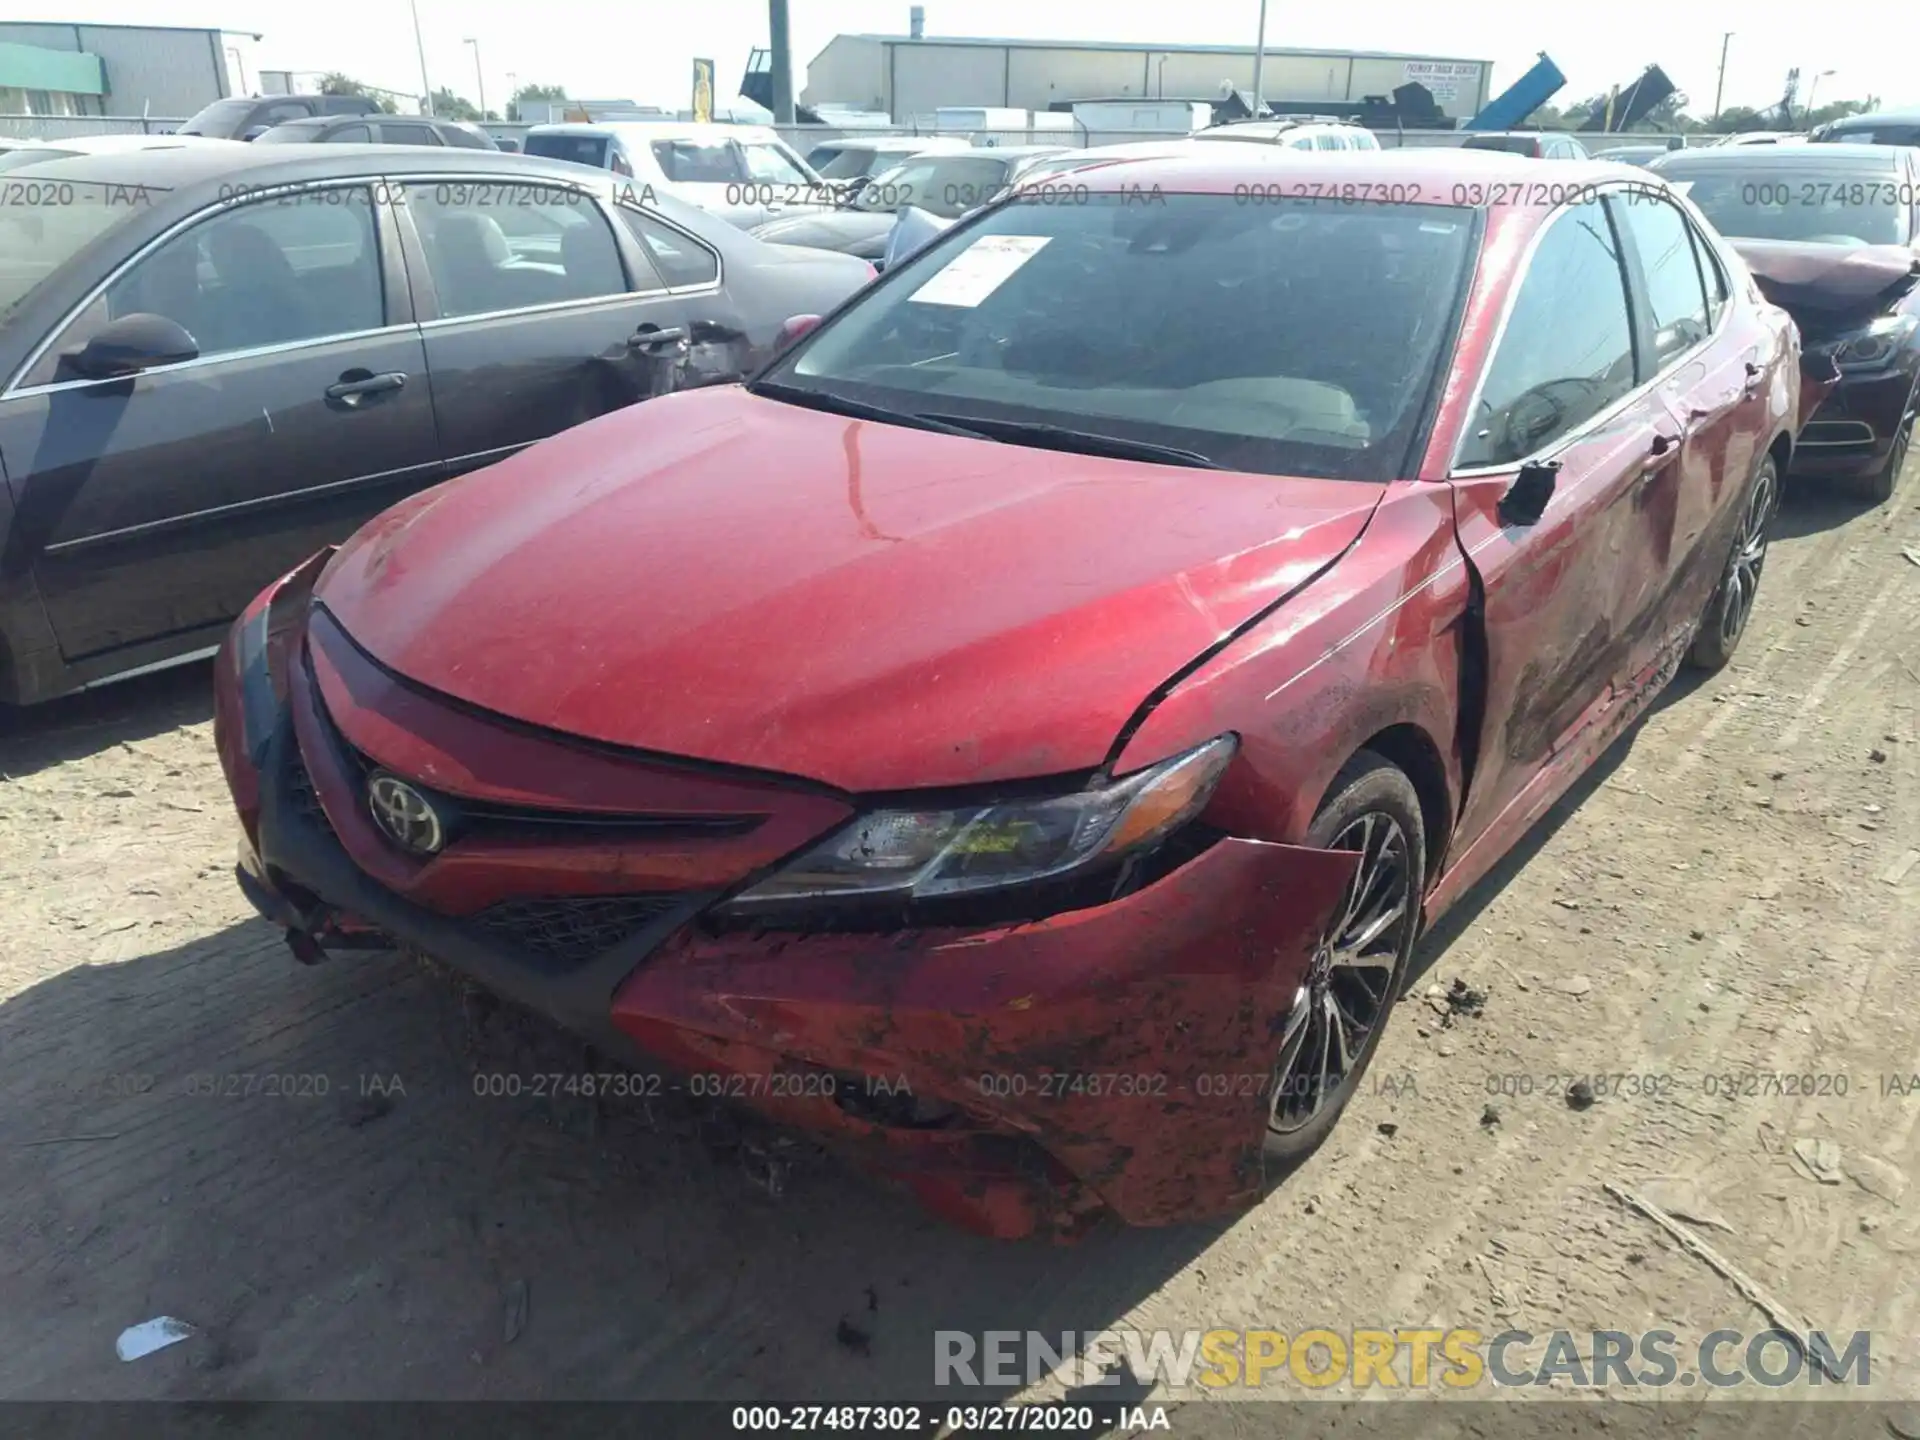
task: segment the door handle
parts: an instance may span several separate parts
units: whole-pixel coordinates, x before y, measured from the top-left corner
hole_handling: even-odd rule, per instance
[[[628,349],[652,353],[668,347],[685,348],[689,341],[689,332],[684,326],[668,327],[642,327],[627,340]]]
[[[1678,436],[1656,434],[1650,446],[1647,458],[1643,464],[1641,474],[1642,481],[1648,481],[1661,472],[1681,455],[1685,437],[1684,433]]]
[[[346,378],[326,388],[324,395],[329,402],[338,402],[349,407],[357,407],[365,396],[403,389],[408,377],[404,372],[388,372],[380,374],[349,371]]]

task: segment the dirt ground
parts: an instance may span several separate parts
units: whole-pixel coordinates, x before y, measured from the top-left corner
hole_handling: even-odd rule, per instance
[[[1328,1145],[1257,1210],[1227,1225],[1094,1234],[1076,1247],[996,1244],[944,1230],[902,1197],[804,1154],[772,1195],[765,1162],[722,1127],[631,1103],[605,1110],[476,1095],[474,1074],[565,1067],[569,1042],[526,1021],[484,1009],[414,963],[378,954],[300,968],[231,880],[235,826],[212,747],[207,670],[176,671],[10,718],[0,740],[0,1397],[924,1399],[937,1329],[1439,1326],[1758,1332],[1770,1323],[1723,1275],[1602,1189],[1648,1187],[1694,1217],[1698,1234],[1811,1327],[1874,1332],[1873,1394],[1920,1398],[1920,1084],[1920,1005],[1920,466],[1893,503],[1872,511],[1806,493],[1788,498],[1753,623],[1734,668],[1702,685],[1683,681],[1421,949],[1427,972],[1396,1016],[1368,1084]],[[160,1314],[191,1321],[197,1336],[132,1364],[115,1359],[119,1331]],[[1559,1076],[1652,1076],[1576,1110]],[[198,1093],[228,1075],[280,1078],[291,1094]],[[1482,1012],[1456,1015],[1428,990],[1461,981],[1486,995]],[[1796,1140],[1838,1147],[1828,1184],[1793,1160]]]

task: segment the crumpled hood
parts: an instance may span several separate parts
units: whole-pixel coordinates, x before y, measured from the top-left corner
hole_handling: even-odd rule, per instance
[[[503,716],[619,746],[806,776],[855,793],[968,784],[1089,769],[1101,763],[1133,710],[1178,669],[1339,556],[1365,526],[1382,485],[1237,474],[1083,456],[889,426],[791,406],[729,386],[673,395],[606,416],[404,502],[363,528],[333,558],[315,593],[351,636],[382,664],[422,685]]]
[[[1850,246],[1736,238],[1729,242],[1746,263],[1766,298],[1795,316],[1827,322],[1856,314],[1865,317],[1878,313],[1912,288],[1920,274],[1920,257],[1906,247],[1886,245]]]

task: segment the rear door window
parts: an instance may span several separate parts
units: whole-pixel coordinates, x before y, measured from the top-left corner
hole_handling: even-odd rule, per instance
[[[525,138],[523,149],[524,154],[606,169],[609,142],[607,137],[598,135],[553,133],[549,134],[530,134]]]
[[[1730,294],[1728,278],[1710,244],[1690,222],[1688,227],[1707,293],[1709,328],[1716,329]]]
[[[627,293],[627,282],[612,231],[599,208],[588,196],[514,184],[409,184],[406,195],[444,318],[466,317]]]
[[[1541,239],[1518,292],[1462,442],[1458,463],[1465,467],[1516,464],[1594,417],[1635,388],[1635,355],[1619,244],[1603,204],[1591,201],[1560,214]]]
[[[439,146],[443,143],[438,132],[429,126],[412,123],[385,121],[379,123],[383,142],[391,144]]]
[[[1616,221],[1633,239],[1641,282],[1638,288],[1646,301],[1653,333],[1656,369],[1705,339],[1710,331],[1710,319],[1697,256],[1685,217],[1672,203],[1656,195],[1635,193],[1626,197],[1614,196],[1608,203]]]
[[[372,132],[368,125],[360,123],[340,127],[325,135],[324,139],[330,143],[372,143]]]
[[[634,208],[624,205],[617,208],[621,219],[640,241],[659,273],[670,287],[678,289],[711,285],[719,279],[719,259],[711,250],[685,234]]]

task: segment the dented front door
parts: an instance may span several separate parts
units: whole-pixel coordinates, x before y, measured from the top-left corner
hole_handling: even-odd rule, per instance
[[[1628,621],[1649,571],[1648,494],[1672,483],[1681,454],[1677,429],[1657,396],[1641,385],[1618,236],[1602,204],[1594,202],[1565,209],[1543,232],[1478,388],[1451,478],[1460,547],[1477,579],[1485,645],[1484,701],[1455,848],[1464,852],[1609,702],[1633,639]],[[1523,468],[1556,466],[1545,509],[1517,505]]]

